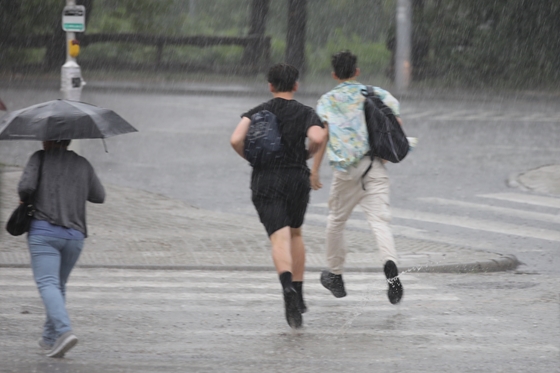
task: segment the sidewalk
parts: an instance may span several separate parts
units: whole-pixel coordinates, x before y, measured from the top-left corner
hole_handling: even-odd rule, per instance
[[[92,91],[98,91],[150,93],[189,95],[205,95],[266,96],[270,94],[265,80],[257,81],[253,78],[244,81],[236,82],[226,81],[222,83],[181,79],[175,80],[163,80],[146,74],[145,79],[97,79],[93,77],[89,78],[86,70],[83,77],[86,83],[82,92]],[[482,91],[474,89],[432,87],[419,85],[413,86],[405,93],[397,93],[390,84],[383,87],[394,93],[398,99],[415,99],[428,100],[433,99],[471,101],[500,101],[504,98],[527,101],[544,100],[557,101],[560,95],[560,91],[552,91],[530,90],[523,91],[488,89]],[[19,76],[12,79],[0,76],[0,87],[7,88],[26,88],[60,90],[60,78],[33,76],[28,77]],[[311,82],[303,79],[297,94],[300,97],[318,98],[335,86],[335,81],[326,75],[324,80]],[[364,84],[376,84],[371,79],[365,78]]]
[[[88,204],[87,219],[89,234],[78,266],[92,268],[194,269],[251,270],[264,270],[273,269],[269,244],[264,230],[256,217],[203,210],[191,206],[183,202],[143,191],[111,185],[105,185],[107,194],[106,202],[102,205]],[[400,257],[399,269],[403,271],[448,273],[485,272],[515,269],[519,263],[514,256],[506,256],[470,248],[396,236],[395,240]],[[25,236],[12,237],[4,229],[5,223],[17,203],[16,186],[21,174],[21,170],[11,168],[0,174],[2,185],[0,197],[1,210],[0,215],[0,267],[25,267],[30,265]],[[373,237],[369,232],[347,231],[348,253],[346,271],[381,272],[382,268]],[[307,254],[307,271],[319,271],[325,268],[324,248],[325,228],[305,224],[304,232]]]

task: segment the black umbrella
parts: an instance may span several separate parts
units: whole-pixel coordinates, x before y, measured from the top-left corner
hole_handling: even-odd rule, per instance
[[[111,110],[76,101],[62,100],[55,100],[32,106],[6,114],[0,123],[0,140],[24,140],[57,141],[61,140],[105,138],[113,136],[137,131],[134,127],[117,114]]]

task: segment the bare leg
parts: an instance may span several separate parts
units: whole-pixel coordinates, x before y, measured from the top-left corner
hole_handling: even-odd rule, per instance
[[[270,240],[272,245],[272,255],[274,264],[276,268],[278,274],[285,272],[292,272],[292,265],[291,242],[291,236],[290,227],[286,226],[286,227],[280,229],[275,232],[270,236]]]
[[[290,228],[291,232],[291,251],[292,265],[293,281],[303,282],[303,280],[305,265],[305,249],[302,236],[302,232],[301,228]]]

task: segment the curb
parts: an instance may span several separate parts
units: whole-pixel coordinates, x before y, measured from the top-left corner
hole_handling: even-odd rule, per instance
[[[159,83],[141,83],[130,81],[111,82],[107,81],[91,81],[84,86],[84,90],[101,91],[151,93],[197,95],[221,95],[246,97],[268,95],[269,93],[264,82],[262,86],[244,86],[236,84],[224,84],[224,86],[215,86],[209,85],[203,86],[207,83],[196,83],[191,86],[174,85],[171,81],[165,84]],[[560,92],[518,91],[493,91],[481,96],[479,92],[438,89],[428,89],[419,87],[396,95],[399,100],[408,99],[427,99],[480,101],[484,102],[489,98],[509,98],[517,100],[534,101],[545,99],[552,100],[557,100],[560,95]],[[60,90],[60,82],[56,80],[34,80],[20,81],[0,80],[0,84],[5,88],[38,88]],[[304,89],[298,90],[298,97],[319,97],[335,85],[320,89]]]
[[[496,260],[492,259],[484,262],[475,262],[463,264],[442,265],[411,267],[400,267],[401,273],[407,272],[428,273],[470,273],[493,272],[514,270],[521,264],[514,255],[506,255],[501,258]],[[274,270],[274,266],[238,266],[216,265],[130,265],[94,264],[81,265],[77,264],[75,268],[94,269],[112,269],[145,270],[175,270],[188,271],[195,270],[218,271],[253,271],[253,272]],[[360,273],[374,273],[383,272],[382,267],[349,267],[344,269],[345,272]],[[0,263],[0,268],[30,268],[29,264],[8,264]],[[306,272],[320,272],[326,268],[312,266],[305,269]]]

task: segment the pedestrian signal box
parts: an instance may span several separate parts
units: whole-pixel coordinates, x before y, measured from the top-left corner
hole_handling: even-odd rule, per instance
[[[63,11],[62,22],[62,27],[64,31],[69,32],[85,32],[85,14],[86,10],[84,6],[78,5],[76,6],[66,6]]]

